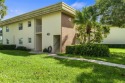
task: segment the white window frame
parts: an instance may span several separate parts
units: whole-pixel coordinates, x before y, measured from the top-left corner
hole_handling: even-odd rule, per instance
[[[19,40],[19,44],[22,45],[23,45],[23,38],[20,38]]]
[[[31,27],[32,25],[31,21],[28,21],[28,27]]]
[[[19,26],[19,30],[23,30],[23,23],[19,23],[18,26]]]
[[[6,32],[9,32],[9,29],[7,25],[6,28]]]
[[[9,39],[6,39],[6,44],[9,44]]]
[[[28,38],[28,43],[32,43],[32,38]]]

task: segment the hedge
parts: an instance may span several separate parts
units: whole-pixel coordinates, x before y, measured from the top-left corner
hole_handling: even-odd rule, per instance
[[[72,54],[81,55],[94,56],[109,56],[110,54],[108,46],[104,45],[96,44],[84,44],[86,45],[81,45],[67,46],[66,49],[66,54]]]
[[[0,40],[0,44],[2,44],[2,40]]]
[[[0,45],[0,50],[15,50],[16,49],[16,45]]]
[[[31,49],[29,49],[23,46],[19,46],[15,49],[17,50],[26,51],[31,51]]]
[[[110,48],[125,48],[125,44],[103,44],[106,45]]]
[[[48,49],[46,48],[42,50],[44,51],[42,52],[44,52],[48,53]]]
[[[20,46],[16,47],[16,45],[0,45],[0,50],[18,50],[27,51],[31,51],[31,49],[29,49],[23,46]]]

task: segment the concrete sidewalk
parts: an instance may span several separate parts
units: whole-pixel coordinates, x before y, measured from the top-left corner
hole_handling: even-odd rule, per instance
[[[56,54],[50,54],[48,55],[56,58],[66,59],[73,60],[85,61],[94,63],[108,66],[116,67],[120,68],[124,68],[125,70],[125,65],[119,64],[108,62],[96,60],[89,59],[79,58],[70,57],[64,56],[59,56]]]

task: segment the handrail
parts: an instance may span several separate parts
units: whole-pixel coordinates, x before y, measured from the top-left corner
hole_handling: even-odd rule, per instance
[[[36,25],[36,32],[42,32],[42,25]]]

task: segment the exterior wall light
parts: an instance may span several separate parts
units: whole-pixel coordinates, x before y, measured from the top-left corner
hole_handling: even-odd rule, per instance
[[[47,33],[47,36],[50,36],[50,33]]]

